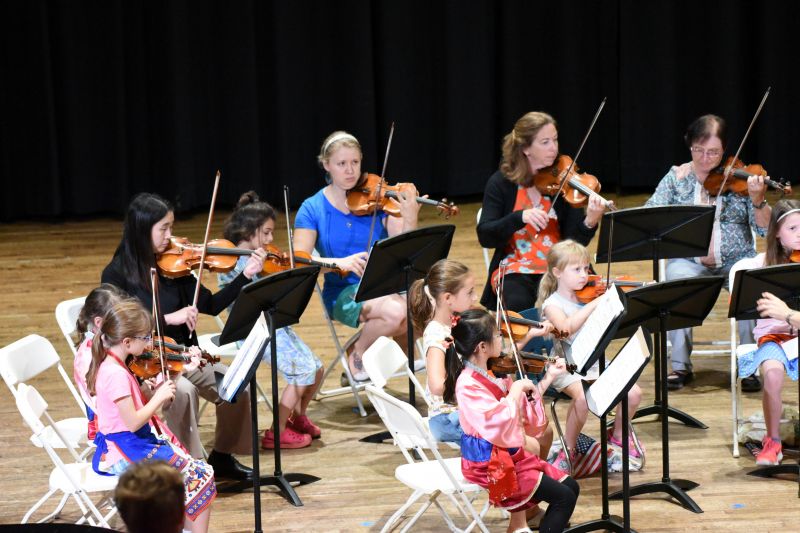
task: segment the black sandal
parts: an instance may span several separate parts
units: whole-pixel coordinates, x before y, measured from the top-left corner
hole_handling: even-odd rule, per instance
[[[692,380],[694,374],[690,371],[684,370],[673,370],[667,377],[667,384],[669,390],[677,390],[683,388],[685,384]]]

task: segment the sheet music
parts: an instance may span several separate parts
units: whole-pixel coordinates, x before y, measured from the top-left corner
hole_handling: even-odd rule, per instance
[[[798,355],[798,338],[796,335],[794,338],[788,341],[781,343],[781,347],[782,347],[789,361],[797,359]]]
[[[635,333],[586,393],[587,404],[591,412],[600,417],[610,409],[614,401],[628,386],[635,375],[646,363],[650,355],[643,330],[640,326]]]
[[[219,393],[219,396],[224,400],[230,402],[233,398],[243,382],[247,379],[247,375],[263,345],[269,338],[269,329],[264,314],[262,312],[242,345],[237,352],[235,357],[223,379]]]
[[[571,345],[571,359],[580,371],[592,354],[610,325],[624,310],[624,306],[615,287],[612,285],[601,297],[596,308],[589,316]]]

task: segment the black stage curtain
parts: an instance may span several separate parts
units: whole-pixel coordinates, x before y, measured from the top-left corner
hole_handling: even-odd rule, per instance
[[[422,192],[451,197],[480,194],[488,176],[498,165],[501,138],[526,110],[545,110],[558,119],[562,152],[573,154],[603,96],[609,101],[580,159],[581,167],[600,177],[605,189],[652,189],[670,165],[690,159],[681,139],[688,121],[710,111],[728,118],[733,151],[768,84],[773,92],[744,152],[744,160],[762,162],[774,177],[793,176],[793,150],[799,129],[793,95],[798,84],[790,26],[800,13],[800,3],[777,1],[513,1],[347,0],[325,1],[74,1],[6,0],[0,4],[0,172],[3,184],[0,220],[122,212],[134,193],[153,190],[176,202],[180,211],[208,206],[215,170],[223,171],[219,205],[230,207],[244,190],[255,189],[268,201],[282,206],[282,186],[289,183],[294,206],[325,183],[315,158],[323,138],[337,128],[355,133],[364,146],[364,170],[379,173],[391,121],[397,124],[387,172],[390,181],[414,181]]]

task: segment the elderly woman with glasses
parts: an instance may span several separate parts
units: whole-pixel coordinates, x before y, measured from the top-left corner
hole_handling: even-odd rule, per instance
[[[727,130],[725,120],[715,115],[703,115],[690,124],[684,138],[691,155],[691,161],[671,168],[658,185],[655,192],[646,202],[645,206],[684,205],[711,205],[717,208],[708,254],[702,257],[669,259],[667,263],[666,280],[706,275],[727,275],[731,267],[741,259],[756,256],[754,233],[764,238],[769,222],[771,209],[766,200],[765,176],[752,176],[748,177],[748,194],[743,196],[728,191],[719,195],[705,189],[703,185],[708,176],[723,163],[723,157],[727,143]],[[667,332],[672,346],[672,371],[668,377],[669,389],[679,389],[693,377],[690,355],[692,350],[692,331],[688,328]],[[740,321],[738,325],[740,342],[753,342],[752,331],[754,324],[750,321]],[[760,389],[760,383],[754,375],[743,380],[743,390],[756,391]]]

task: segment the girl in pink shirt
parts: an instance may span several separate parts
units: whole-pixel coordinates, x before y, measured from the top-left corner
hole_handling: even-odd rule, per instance
[[[98,429],[95,441],[97,447],[92,466],[99,474],[118,475],[132,463],[147,460],[163,460],[183,474],[185,494],[185,528],[195,532],[204,532],[208,530],[211,503],[216,497],[213,469],[207,464],[193,458],[178,445],[171,442],[165,428],[154,414],[162,405],[174,399],[175,384],[169,377],[157,387],[149,401],[145,401],[141,394],[138,383],[126,365],[126,358],[144,353],[151,341],[151,317],[138,301],[122,300],[114,305],[103,318],[98,332],[92,342],[92,361],[86,377],[87,391],[94,397],[98,421]]]

